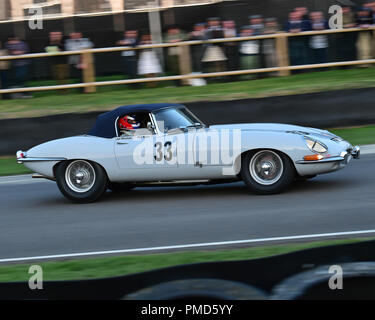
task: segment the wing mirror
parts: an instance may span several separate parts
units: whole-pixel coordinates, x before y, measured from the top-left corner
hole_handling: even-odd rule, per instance
[[[147,122],[147,129],[153,133],[157,132],[156,131],[156,128],[151,122]]]

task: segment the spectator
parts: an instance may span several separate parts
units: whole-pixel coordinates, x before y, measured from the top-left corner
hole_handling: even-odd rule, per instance
[[[371,10],[372,14],[373,21],[375,21],[375,1],[371,1],[367,2],[365,5],[364,3],[364,7],[370,10]]]
[[[224,51],[227,58],[227,70],[231,71],[238,70],[239,68],[239,53],[238,42],[234,41],[232,42],[225,42],[224,45]],[[234,38],[238,36],[235,23],[233,20],[226,20],[228,21],[223,21],[223,32],[224,38]],[[234,80],[233,76],[230,80]]]
[[[68,63],[70,67],[70,73],[75,79],[79,79],[79,82],[82,82],[81,72],[79,70],[78,65],[80,65],[81,57],[80,55],[71,55],[69,56],[68,57]],[[66,40],[65,45],[65,49],[68,51],[73,51],[80,50],[79,37],[79,33],[75,32],[73,32],[69,34],[69,39]]]
[[[28,73],[28,67],[30,63],[27,59],[18,59],[13,61],[11,65],[12,67],[11,73],[12,71],[12,87],[18,88],[22,88],[26,86],[26,80]],[[29,48],[27,44],[15,36],[10,37],[5,45],[5,49],[9,52],[10,55],[23,55],[29,53]],[[18,97],[23,98],[28,98],[33,97],[27,93],[14,94],[13,97],[18,98]]]
[[[8,71],[10,66],[10,62],[8,61],[0,61],[0,88],[3,89],[7,89],[8,87]],[[2,44],[0,41],[0,56],[6,56],[8,55],[8,51],[2,48]],[[4,94],[2,98],[6,98],[8,96]]]
[[[337,61],[352,61],[357,59],[357,54],[355,45],[357,40],[357,32],[347,32],[343,33],[339,33],[335,35],[336,42],[335,48],[336,54],[335,54]],[[355,19],[355,15],[350,6],[345,6],[342,8],[343,16],[343,28],[352,28],[356,26]]]
[[[92,48],[93,44],[89,39],[83,38],[82,33],[78,32],[72,32],[69,39],[65,42],[65,49],[68,51],[77,51]],[[82,72],[87,66],[82,59],[82,55],[69,55],[68,62],[70,66],[71,73],[75,79],[78,79],[81,84],[83,81],[83,76]]]
[[[263,15],[253,15],[249,17],[249,22],[251,27],[253,31],[253,35],[255,36],[259,36],[264,34],[264,27],[265,29],[264,20],[262,16]],[[266,67],[266,64],[265,55],[263,51],[263,40],[259,40],[259,46],[260,44],[259,51],[259,67],[264,68]],[[266,75],[262,73],[257,76],[262,79]]]
[[[357,59],[357,55],[356,44],[358,36],[358,32],[346,32],[344,33],[340,33],[336,35],[337,42],[336,49],[337,53],[338,61],[352,61]],[[351,7],[347,6],[343,6],[343,28],[351,28],[356,27],[355,15]]]
[[[144,76],[149,78],[153,77],[157,74],[162,73],[162,68],[156,53],[152,48],[148,49],[144,49],[141,51],[138,63],[138,73],[140,76]],[[151,35],[143,35],[141,41],[140,45],[148,45],[152,44]],[[147,87],[156,87],[156,82],[149,82]]]
[[[209,72],[219,72],[225,70],[225,63],[227,59],[220,44],[209,44],[206,48],[202,61],[204,63],[206,63]],[[206,30],[206,39],[212,39],[223,38],[224,35],[220,20],[220,19],[215,17],[208,19],[208,27]]]
[[[264,32],[264,24],[263,17],[260,15],[253,15],[249,17],[249,22],[251,27],[253,31],[253,35],[255,36],[262,35]]]
[[[62,85],[67,83],[69,72],[68,66],[66,62],[66,56],[54,56],[49,58],[50,66],[53,79],[57,81],[58,83]],[[55,32],[50,32],[49,37],[49,45],[45,48],[46,52],[51,53],[55,53],[64,51],[65,49],[63,41],[63,36],[62,32],[59,31]]]
[[[307,7],[296,7],[295,10],[300,16],[301,24],[301,32],[310,31],[312,30],[312,28],[310,16],[309,11]],[[302,58],[301,64],[310,64],[313,62],[311,57],[310,44],[310,37],[308,36],[300,36],[298,40],[302,43],[303,43]]]
[[[327,63],[327,49],[329,45],[328,40],[328,35],[315,35],[310,38],[310,45],[312,52],[313,63],[317,64],[322,63]],[[319,12],[311,12],[311,22],[312,30],[316,31],[323,30],[328,28],[328,23],[324,18],[322,12],[318,11]]]
[[[278,59],[276,50],[275,39],[265,39],[264,41],[263,39],[262,49],[264,56],[265,63],[265,67],[276,67],[278,63]],[[278,23],[276,18],[267,18],[265,21],[265,25],[264,34],[274,34],[278,32],[279,28]]]
[[[260,48],[260,44],[259,40],[250,40],[246,41],[242,41],[240,45],[240,53],[241,69],[254,69],[259,68],[260,63],[259,58]],[[254,36],[254,31],[251,26],[244,26],[241,30],[241,37],[249,37]],[[252,75],[248,75],[243,78],[249,79],[254,77]]]
[[[167,65],[168,69],[172,75],[179,75],[180,73],[179,63],[180,55],[180,47],[176,46],[178,47],[169,47],[167,51]],[[176,43],[184,41],[186,37],[184,33],[176,26],[172,26],[168,28],[167,34],[165,38],[165,42],[170,43]],[[176,85],[181,85],[181,83],[178,79],[177,81],[175,81]]]
[[[290,59],[291,65],[300,65],[304,64],[305,60],[305,42],[299,37],[294,37],[289,39],[289,45]],[[289,19],[287,23],[285,28],[287,32],[296,33],[302,32],[302,22],[301,15],[298,11],[294,11],[289,14]]]
[[[371,59],[372,55],[372,50],[371,46],[372,42],[372,36],[371,31],[366,30],[359,32],[358,39],[356,44],[357,48],[357,56],[359,60],[364,60]],[[356,19],[357,24],[360,28],[367,29],[373,24],[373,13],[371,9],[365,7],[361,7],[357,12]],[[367,66],[366,64],[362,66]]]
[[[137,76],[137,66],[138,62],[137,51],[135,50],[125,50],[127,51],[122,51],[121,56],[123,57],[124,63],[125,72],[124,73],[131,79],[135,79]],[[139,45],[138,44],[139,40],[138,39],[138,31],[136,30],[129,30],[124,32],[124,36],[123,39],[117,42],[117,45],[130,47],[134,48]]]
[[[301,17],[299,13],[295,11],[291,11],[289,15],[289,19],[286,24],[285,29],[286,32],[294,33],[298,33],[302,32],[302,22]]]
[[[312,29],[311,22],[308,9],[306,8],[308,7],[296,7],[295,10],[300,16],[301,24],[301,31],[309,31]]]
[[[355,16],[355,15],[350,6],[345,6],[342,8],[343,16],[343,27],[346,28],[352,28],[356,27]]]
[[[195,45],[193,46],[192,46],[191,50],[193,69],[194,72],[203,72],[202,63],[203,53],[204,55],[205,46],[203,45]],[[190,33],[188,39],[194,41],[194,40],[198,41],[202,41],[206,39],[206,24],[204,23],[198,23],[194,25],[194,30]]]

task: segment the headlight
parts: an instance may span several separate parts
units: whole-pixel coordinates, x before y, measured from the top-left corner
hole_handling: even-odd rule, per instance
[[[307,137],[304,137],[304,138],[309,149],[314,152],[320,153],[324,153],[328,151],[328,147],[321,142],[317,141]]]

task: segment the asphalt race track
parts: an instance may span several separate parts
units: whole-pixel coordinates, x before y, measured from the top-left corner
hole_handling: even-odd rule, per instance
[[[353,160],[347,168],[337,172],[320,176],[310,181],[296,183],[284,194],[269,196],[257,196],[252,194],[240,183],[212,186],[188,187],[138,188],[127,193],[115,194],[108,191],[104,199],[97,203],[86,205],[71,204],[60,194],[55,183],[42,180],[32,180],[28,177],[0,178],[0,260],[13,258],[130,249],[264,238],[368,230],[375,230],[375,153],[362,156],[360,160]]]

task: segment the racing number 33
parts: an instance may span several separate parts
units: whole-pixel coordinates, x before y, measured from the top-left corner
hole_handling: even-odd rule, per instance
[[[163,159],[167,161],[171,161],[173,157],[172,148],[172,142],[168,141],[164,143],[164,151],[165,153],[163,157],[163,146],[162,142],[159,142],[155,143],[154,147],[156,148],[156,154],[154,157],[155,160],[159,162],[163,160]]]

